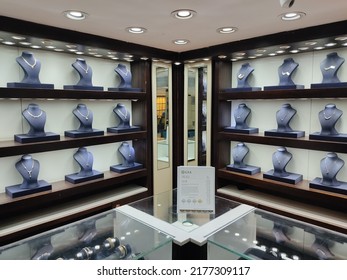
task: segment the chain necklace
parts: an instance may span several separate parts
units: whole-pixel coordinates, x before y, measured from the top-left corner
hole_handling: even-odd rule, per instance
[[[285,72],[282,71],[282,76],[289,76],[290,74],[290,72],[289,71]]]
[[[276,160],[280,166],[281,162],[281,161],[278,157],[277,153],[274,154]]]
[[[36,58],[34,58],[34,63],[32,64],[30,63],[22,56],[23,61],[29,66],[30,66],[32,69],[36,66],[37,62]]]
[[[245,114],[247,114],[247,111],[243,109],[238,108],[240,109],[236,110],[235,114],[236,118],[237,119],[241,119],[241,117]],[[241,113],[237,114],[237,111],[241,111]]]
[[[124,147],[126,146],[122,145],[121,150],[123,155],[128,155],[128,157],[130,160],[133,156],[131,152],[132,152],[132,150],[130,146]],[[127,149],[128,151],[125,150]]]
[[[327,162],[327,156],[324,160],[324,165],[325,169],[326,173],[325,171],[326,175],[328,175],[330,173]]]
[[[237,77],[240,81],[242,79],[246,76],[244,74],[240,73]]]
[[[117,107],[117,112],[118,110],[119,114],[121,114],[121,115],[125,121],[126,119],[127,121],[128,113],[128,112],[125,108],[125,113],[124,113],[119,109]]]
[[[324,70],[327,71],[331,69],[335,69],[336,67],[337,66],[332,65],[328,67],[325,67]]]
[[[119,70],[124,76],[128,76],[128,73],[131,72],[126,69],[124,72],[121,68],[117,68],[117,70]]]
[[[35,163],[33,159],[32,161],[32,165],[30,170],[28,170],[28,169],[22,161],[21,164],[27,172],[29,176],[30,180],[32,178],[32,174],[34,167]]]
[[[323,115],[325,120],[329,120],[330,119],[335,115],[336,111],[334,108],[333,114],[332,112],[330,116],[326,114],[326,111],[323,111]]]
[[[285,115],[282,117],[280,116],[280,120],[283,121],[284,121],[284,120],[290,113],[290,111],[287,111]],[[280,111],[279,114],[280,115]]]
[[[32,114],[29,110],[26,110],[26,111],[30,116],[34,118],[38,118],[42,116],[43,112],[42,109],[38,115],[36,115]]]
[[[86,160],[84,157],[80,152],[78,155],[79,158],[83,161],[86,168],[90,167],[90,161],[89,163],[90,159],[90,153],[88,152],[86,152],[87,156]]]
[[[90,112],[87,108],[87,114],[85,115],[80,112],[78,108],[77,111],[81,116],[85,118],[86,121],[87,119],[88,121]]]
[[[85,71],[86,75],[88,72],[89,68],[88,64],[86,68],[83,67],[81,63],[77,62],[77,63],[80,67],[81,68]]]

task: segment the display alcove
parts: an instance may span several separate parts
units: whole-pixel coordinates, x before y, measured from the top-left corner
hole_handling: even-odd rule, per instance
[[[242,202],[326,227],[339,231],[346,232],[347,228],[346,204],[347,196],[333,190],[329,191],[311,188],[309,184],[316,176],[320,177],[320,161],[326,153],[334,151],[344,158],[347,150],[346,142],[339,141],[309,139],[309,134],[320,130],[318,112],[327,104],[333,103],[345,109],[345,100],[347,96],[347,89],[343,87],[310,88],[311,83],[319,83],[322,79],[319,65],[326,55],[335,51],[346,57],[343,42],[338,41],[344,36],[336,33],[335,26],[345,26],[346,22],[323,26],[326,33],[324,38],[313,39],[314,30],[323,27],[317,27],[271,35],[218,46],[211,50],[216,56],[213,62],[213,137],[213,164],[216,168],[217,194]],[[251,82],[251,86],[262,88],[278,82],[277,68],[281,65],[282,60],[292,56],[300,65],[294,79],[296,83],[305,85],[305,89],[286,89],[233,92],[230,89],[236,86],[237,79],[236,74],[242,63],[249,62],[255,70]],[[263,173],[272,168],[271,156],[278,147],[286,147],[293,155],[287,171],[303,174],[304,181],[294,184],[290,184],[264,178]],[[305,131],[307,136],[298,138],[293,138],[281,136],[265,136],[264,131],[276,127],[276,112],[282,105],[288,103],[298,110],[292,122],[292,128]],[[243,142],[250,146],[250,152],[245,163],[261,167],[262,172],[251,175],[244,174],[227,170],[226,166],[232,163],[231,150],[238,142]],[[251,108],[252,112],[248,120],[250,126],[259,127],[259,133],[249,135],[224,131],[229,126],[233,123],[233,113],[239,103],[244,103]],[[308,46],[308,42],[315,41],[315,47],[326,44],[331,41],[337,42],[334,49],[327,48],[320,51]],[[344,116],[337,127],[342,134],[346,129]],[[217,54],[226,53],[227,48],[229,51],[225,58],[217,57]],[[340,76],[342,81],[347,79],[343,71]],[[343,182],[346,178],[344,174],[340,173]],[[260,47],[254,49],[255,45]]]
[[[150,73],[151,64],[148,58],[152,56],[168,59],[171,53],[107,38],[47,26],[4,17],[0,17],[1,27],[1,38],[7,41],[15,40],[13,45],[0,45],[0,54],[3,60],[0,72],[5,74],[0,78],[0,105],[7,117],[0,122],[1,139],[0,143],[1,165],[7,167],[2,170],[2,191],[0,191],[0,215],[2,222],[0,229],[0,245],[6,244],[66,223],[145,197],[152,194],[151,99]],[[6,195],[5,186],[17,183],[20,179],[13,165],[21,156],[29,153],[39,160],[41,168],[39,178],[44,178],[52,184],[52,190],[15,198]],[[28,126],[22,118],[21,111],[31,102],[37,103],[47,114],[46,130],[55,132],[61,135],[59,140],[45,141],[29,143],[18,143],[13,140],[13,134],[27,132]],[[22,74],[18,69],[15,58],[19,56],[23,50],[33,52],[42,65],[40,76],[42,83],[54,83],[54,89],[31,88],[10,88],[6,86],[8,82],[19,81]],[[95,168],[103,173],[103,178],[73,184],[64,180],[65,175],[78,171],[78,167],[73,158],[73,155],[79,147],[86,147],[93,153]],[[102,135],[72,138],[64,136],[64,131],[78,129],[78,122],[71,111],[80,103],[86,104],[94,114],[94,127],[106,132]],[[83,57],[93,69],[93,82],[104,87],[104,91],[89,89],[64,90],[64,85],[77,83],[78,77],[71,65],[78,57]],[[117,152],[117,147],[124,141],[130,142],[136,153],[136,161],[144,165],[140,169],[119,174],[110,170],[111,165],[120,163],[121,159]],[[131,115],[131,124],[139,126],[140,130],[123,133],[108,133],[107,127],[118,125],[113,110],[117,103],[124,103]],[[116,88],[119,78],[113,69],[120,63],[126,64],[132,73],[132,85],[137,91],[108,91],[107,88]],[[30,41],[29,47],[20,43]],[[39,49],[33,49],[30,45],[39,46]],[[45,48],[47,44],[56,48]]]

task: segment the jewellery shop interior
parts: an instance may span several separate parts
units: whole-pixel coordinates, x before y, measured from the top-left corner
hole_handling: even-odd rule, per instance
[[[42,1],[30,0],[30,9],[22,1],[1,1],[0,30],[0,260],[95,260],[99,259],[146,260],[196,259],[207,260],[347,260],[347,62],[347,5],[345,1],[336,1],[336,6],[311,0],[221,1],[223,5],[216,7],[206,0],[182,10],[177,1],[154,1],[159,7],[154,10],[140,1],[135,1],[144,15],[138,15],[132,3],[116,4],[110,0],[106,9],[97,9],[81,2],[79,11],[69,11],[70,1],[61,2],[66,11]]]

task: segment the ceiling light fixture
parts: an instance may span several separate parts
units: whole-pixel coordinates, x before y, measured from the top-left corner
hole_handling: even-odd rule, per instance
[[[171,13],[172,16],[178,19],[190,19],[196,15],[197,14],[196,11],[188,9],[180,9],[172,12]]]
[[[287,13],[286,13],[279,15],[280,18],[285,21],[289,21],[296,20],[300,19],[306,15],[306,13],[302,12],[289,12]]]
[[[174,44],[179,45],[184,45],[189,43],[190,41],[186,39],[177,39],[173,41]]]
[[[73,20],[82,20],[87,19],[85,18],[89,15],[88,14],[82,11],[74,10],[66,10],[68,11],[64,11],[63,13],[65,16],[66,17]]]
[[[127,31],[130,33],[135,34],[142,34],[146,32],[147,30],[146,28],[140,27],[127,27],[126,30]]]
[[[228,34],[236,32],[239,29],[236,27],[221,27],[216,30],[218,32],[216,33],[224,34]]]

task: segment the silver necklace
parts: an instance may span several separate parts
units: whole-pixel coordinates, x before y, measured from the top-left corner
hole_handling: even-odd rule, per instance
[[[282,117],[280,117],[281,122],[282,121],[288,116],[290,112],[288,110],[285,115]]]
[[[327,172],[325,172],[327,176],[330,172],[328,168],[327,159],[326,157],[324,160],[324,164],[325,170]]]
[[[289,76],[290,74],[290,72],[289,71],[285,72],[282,71],[282,75],[285,76]]]
[[[89,164],[90,159],[90,155],[89,152],[85,152],[87,153],[87,158],[85,159],[82,154],[78,154],[79,158],[84,162],[85,166],[86,167],[90,167],[90,162]]]
[[[329,120],[330,119],[335,115],[336,111],[335,108],[333,112],[330,116],[326,114],[326,111],[323,111],[323,115],[325,120]]]
[[[278,157],[276,152],[275,155],[274,154],[276,161],[279,163],[277,164],[281,164],[281,161]]]
[[[77,111],[81,116],[85,118],[86,121],[87,119],[88,121],[90,112],[87,108],[87,114],[85,115],[80,112],[78,108]]]
[[[77,62],[77,63],[80,67],[81,68],[85,71],[86,75],[88,72],[89,68],[88,64],[86,68],[83,67],[81,63]]]
[[[236,119],[240,119],[245,113],[247,113],[244,109],[240,109],[240,108],[235,112],[240,111],[242,112],[238,114],[235,114],[236,118]]]
[[[125,108],[125,114],[119,109],[117,107],[117,110],[121,115],[124,119],[125,120],[126,120],[128,116],[128,112]]]
[[[124,76],[128,76],[129,71],[126,69],[124,72],[121,68],[117,68]]]
[[[327,71],[331,69],[335,69],[336,67],[337,66],[332,65],[328,67],[325,67],[324,70]]]
[[[32,114],[28,109],[27,112],[30,116],[34,118],[38,118],[42,116],[43,112],[42,109],[38,115],[36,115]]]
[[[23,61],[29,66],[30,66],[32,69],[36,66],[37,62],[36,58],[34,58],[34,63],[32,64],[30,63],[22,56]]]
[[[27,172],[29,176],[30,180],[32,178],[32,174],[34,167],[35,163],[33,159],[32,161],[32,165],[30,170],[28,170],[28,169],[22,161],[21,163],[22,165]]]
[[[239,80],[243,79],[245,75],[241,73],[237,76]]]

